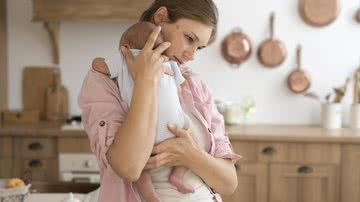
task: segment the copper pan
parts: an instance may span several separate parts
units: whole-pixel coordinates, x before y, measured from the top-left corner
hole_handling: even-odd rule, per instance
[[[311,80],[310,76],[307,72],[303,70],[301,62],[301,48],[300,44],[297,48],[297,65],[296,70],[295,70],[289,75],[287,80],[288,86],[288,87],[292,92],[297,94],[302,93],[309,89],[311,85]]]
[[[233,32],[226,36],[222,42],[221,49],[222,54],[226,61],[230,63],[230,64],[234,64],[239,65],[246,61],[250,56],[252,51],[252,44],[250,39],[247,35],[242,32],[240,28],[236,28]]]
[[[355,19],[359,24],[360,22],[360,9],[358,9],[355,15]]]
[[[260,62],[262,64],[266,67],[271,68],[277,67],[278,66],[282,64],[285,60],[287,53],[285,45],[279,40],[274,38],[274,21],[275,15],[273,12],[270,17],[270,38],[262,42],[258,50],[257,55]]]
[[[299,12],[304,21],[308,24],[313,26],[320,27],[325,26],[331,23],[336,19],[340,12],[340,0],[299,0]]]

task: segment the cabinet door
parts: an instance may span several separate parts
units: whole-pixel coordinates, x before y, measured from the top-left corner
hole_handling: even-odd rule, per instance
[[[343,147],[342,165],[341,184],[341,201],[346,202],[359,202],[360,200],[360,146],[356,145],[347,145]]]
[[[236,166],[237,168],[238,186],[234,194],[230,196],[222,196],[224,202],[266,202],[267,196],[267,168],[267,164],[257,163],[241,163]]]
[[[12,172],[13,168],[12,159],[10,158],[1,158],[0,156],[0,178],[11,178],[13,173]]]
[[[58,171],[57,170],[58,166],[57,165],[57,160],[55,159],[39,159],[35,158],[33,159],[16,159],[14,160],[15,168],[14,172],[16,176],[31,182],[32,181],[50,182],[54,182],[58,181],[57,176]]]
[[[339,191],[338,184],[338,169],[336,165],[295,164],[287,164],[270,164],[270,202],[338,202]]]

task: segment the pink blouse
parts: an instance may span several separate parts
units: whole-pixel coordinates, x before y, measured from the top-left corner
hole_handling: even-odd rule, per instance
[[[107,159],[106,154],[115,137],[117,131],[123,122],[129,110],[126,103],[121,99],[119,89],[115,82],[108,77],[91,69],[87,74],[84,80],[78,100],[80,108],[82,109],[82,117],[84,128],[90,140],[91,149],[97,157],[100,168],[101,183],[99,198],[99,202],[141,202],[140,197],[136,188],[131,182],[125,181],[114,172]],[[203,125],[207,140],[210,144],[210,149],[209,154],[217,158],[229,159],[235,162],[241,157],[233,152],[228,136],[225,132],[224,121],[222,115],[217,111],[211,95],[206,85],[195,76],[191,76],[181,90],[179,95],[182,105],[185,104],[191,112]]]

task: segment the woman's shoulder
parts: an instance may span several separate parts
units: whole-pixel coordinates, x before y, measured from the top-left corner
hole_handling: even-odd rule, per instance
[[[83,101],[86,100],[93,100],[104,99],[107,97],[116,97],[116,99],[120,99],[119,90],[119,89],[115,82],[107,75],[98,72],[90,68],[87,73],[85,77],[80,91],[79,98],[79,99]]]

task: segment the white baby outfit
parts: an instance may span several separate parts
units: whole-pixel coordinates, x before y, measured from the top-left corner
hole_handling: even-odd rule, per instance
[[[175,136],[167,129],[167,124],[170,123],[175,124],[178,128],[192,129],[195,142],[203,149],[208,152],[210,147],[205,138],[202,125],[191,113],[189,109],[186,108],[184,113],[179,100],[177,87],[185,80],[181,73],[180,69],[175,61],[168,61],[163,64],[167,66],[174,72],[174,76],[172,76],[165,74],[159,79],[157,95],[158,109],[158,119],[155,143],[156,144]],[[191,185],[194,189],[194,193],[183,194],[177,191],[176,187],[170,184],[167,180],[172,168],[168,167],[161,167],[159,168],[150,170],[153,185],[160,199],[165,202],[175,202],[179,201],[186,202],[209,202],[213,201],[213,196],[210,191],[210,189],[199,176],[195,175],[191,170],[187,170],[183,179],[186,184]],[[118,54],[105,61],[106,62],[110,72],[110,77],[117,80],[122,99],[130,106],[134,87],[134,82],[128,68],[125,60],[121,53]],[[136,49],[130,49],[135,58],[139,54],[140,50]],[[220,195],[216,194],[217,201],[221,201]]]

